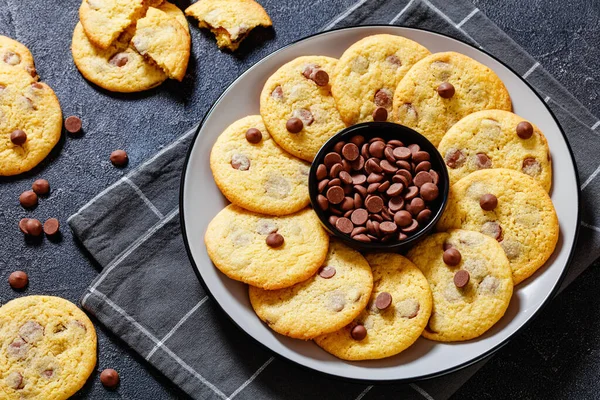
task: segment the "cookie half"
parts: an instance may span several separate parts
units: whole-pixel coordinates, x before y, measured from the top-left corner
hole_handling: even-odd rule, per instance
[[[134,48],[141,54],[149,58],[154,62],[167,74],[169,78],[182,81],[186,73],[190,52],[191,39],[189,34],[179,22],[163,11],[156,8],[150,7],[145,16],[137,22],[135,34],[131,42]]]
[[[38,76],[35,67],[33,57],[28,48],[19,42],[5,36],[0,35],[0,64],[10,69],[19,69],[24,71],[34,79],[32,80],[38,80]]]
[[[552,201],[544,188],[528,175],[509,169],[488,169],[474,172],[451,186],[447,206],[436,228],[441,231],[458,228],[481,232],[497,240],[509,259],[515,285],[529,277],[546,262],[553,252],[557,244],[559,233],[558,219]]]
[[[160,68],[147,60],[128,44],[135,33],[135,28],[130,28],[120,36],[119,40],[112,43],[108,48],[104,49],[96,46],[88,39],[81,23],[78,23],[74,31],[71,49],[74,61],[81,74],[88,80],[105,89],[116,92],[137,92],[147,90],[159,85],[167,79],[165,72]]]
[[[446,162],[452,184],[473,172],[480,169],[497,168],[508,168],[525,173],[533,177],[546,191],[550,190],[552,178],[551,158],[547,141],[542,132],[532,123],[511,112],[498,110],[484,110],[468,115],[452,126],[444,136],[438,148]]]
[[[205,234],[205,242],[208,254],[216,267],[230,278],[269,290],[285,288],[308,279],[315,274],[325,259],[329,245],[329,237],[323,229],[318,218],[312,209],[306,209],[294,214],[281,217],[274,217],[252,213],[234,205],[229,205],[218,214],[210,223]]]
[[[401,80],[394,94],[393,103],[393,110],[395,121],[411,128],[426,136],[437,147],[443,136],[451,126],[467,115],[485,109],[495,109],[511,111],[512,105],[508,92],[500,78],[488,67],[464,55],[453,52],[434,53],[417,62]]]
[[[218,48],[227,48],[232,51],[235,51],[243,40],[247,37],[251,30],[259,26],[267,27],[272,26],[272,21],[262,6],[254,0],[204,0],[196,2],[185,10],[186,15],[196,18],[199,22],[199,27],[209,29],[216,36]]]
[[[0,176],[16,175],[30,170],[39,164],[51,151],[60,139],[62,131],[62,111],[58,100],[53,90],[46,83],[36,82],[27,82],[29,76],[26,72],[18,70],[18,73],[23,75],[23,79],[13,83],[13,73],[6,75],[0,73],[0,86],[5,86],[0,91],[0,147]],[[14,131],[23,131],[27,137],[23,143],[16,143],[10,139]]]
[[[309,340],[324,334],[334,332],[349,324],[359,315],[368,302],[373,285],[373,278],[370,266],[361,254],[336,240],[331,240],[327,257],[318,273],[307,280],[285,289],[268,291],[249,286],[249,294],[251,303],[259,318],[276,332],[294,338]]]
[[[3,400],[18,400],[27,398],[61,400],[69,398],[82,388],[96,365],[96,353],[97,341],[95,329],[87,315],[69,301],[60,298],[47,296],[28,296],[13,300],[0,307],[0,384],[0,394]]]
[[[260,113],[267,128],[276,142],[285,150],[297,157],[311,162],[318,151],[326,141],[345,127],[330,91],[329,79],[335,68],[337,60],[333,58],[321,56],[305,56],[294,59],[281,67],[266,81],[260,97]]]
[[[401,255],[389,253],[367,254],[366,258],[372,269],[374,284],[370,300],[365,310],[350,324],[338,331],[315,338],[315,343],[328,352],[341,359],[352,360],[380,359],[398,354],[413,344],[420,336],[428,322],[432,307],[432,296],[429,285],[422,272],[409,260]],[[366,330],[366,336],[357,335],[356,327]]]
[[[364,122],[373,121],[373,112],[380,107],[386,110],[385,115],[391,117],[393,94],[399,82],[416,62],[430,54],[426,48],[415,42],[400,36],[381,34],[366,37],[353,44],[344,52],[336,66],[332,81],[332,93],[336,101],[337,107],[344,122],[348,125]],[[388,119],[378,116],[379,121]]]
[[[435,234],[426,238],[409,251],[407,257],[419,267],[429,283],[433,296],[433,308],[429,323],[423,332],[423,336],[432,340],[448,342],[469,340],[480,336],[493,326],[504,314],[509,305],[513,290],[513,283],[510,265],[500,245],[493,239],[481,233],[463,230],[452,230],[448,232]],[[446,259],[445,252],[449,249],[460,254],[459,261]]]
[[[249,116],[233,123],[218,138],[211,151],[210,163],[215,181],[222,192],[232,203],[255,212],[272,215],[283,215],[293,213],[306,207],[310,201],[307,187],[309,167],[307,163],[290,155],[277,145],[266,129],[260,116]]]

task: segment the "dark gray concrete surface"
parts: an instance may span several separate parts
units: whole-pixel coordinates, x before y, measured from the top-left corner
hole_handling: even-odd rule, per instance
[[[249,66],[275,49],[314,32],[355,0],[315,1],[261,0],[273,19],[276,31],[261,30],[254,33],[235,55],[218,51],[211,35],[196,28],[195,22],[190,20],[193,48],[188,74],[182,84],[169,82],[154,90],[140,94],[122,95],[106,92],[86,82],[74,67],[69,49],[72,30],[76,23],[79,0],[0,0],[0,33],[18,39],[32,50],[40,76],[57,92],[65,115],[79,114],[84,122],[85,135],[76,138],[65,136],[50,157],[32,172],[15,178],[0,179],[0,298],[7,301],[21,294],[12,291],[5,282],[11,270],[22,269],[30,273],[31,283],[25,294],[54,294],[77,302],[84,289],[98,273],[97,267],[73,238],[66,225],[66,218],[125,172],[138,165],[199,120],[225,87]],[[455,395],[456,399],[515,398],[598,398],[600,315],[596,289],[600,283],[600,269],[594,265],[566,291],[556,299],[526,331],[505,348]],[[600,115],[600,73],[596,65],[600,57],[600,2],[596,0],[476,0],[476,5],[531,54],[596,115]],[[182,393],[102,327],[98,325],[99,343],[98,371],[108,367],[121,371],[122,383],[118,391],[107,391],[100,385],[96,372],[76,398],[87,399],[157,399],[186,398]],[[16,226],[21,217],[59,218],[65,232],[61,241],[25,242]],[[18,196],[38,177],[48,178],[52,187],[51,196],[42,199],[34,211],[25,211],[18,205]],[[117,148],[127,149],[131,164],[124,170],[115,169],[108,161],[109,152]]]

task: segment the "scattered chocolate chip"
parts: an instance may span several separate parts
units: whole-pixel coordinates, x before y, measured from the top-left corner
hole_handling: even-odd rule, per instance
[[[351,220],[345,217],[344,217],[337,219],[335,227],[341,232],[346,234],[350,234],[354,228],[354,226]]]
[[[27,227],[27,223],[29,220],[29,218],[22,218],[19,222],[19,228],[23,234],[28,234]]]
[[[341,152],[344,158],[349,161],[355,161],[360,155],[360,153],[357,145],[353,143],[346,143],[342,148]]]
[[[375,302],[376,307],[380,310],[384,310],[388,308],[391,305],[392,301],[392,297],[390,293],[386,292],[382,292],[377,295]]]
[[[428,182],[423,184],[420,188],[420,194],[423,200],[428,201],[426,202],[434,201],[439,195],[439,190],[437,186],[433,183]]]
[[[418,224],[424,225],[428,222],[430,221],[432,215],[432,211],[428,209],[424,209],[417,215],[416,220],[420,223]]]
[[[359,324],[352,328],[351,333],[352,338],[358,341],[362,340],[367,336],[367,332],[366,328],[362,325]]]
[[[27,219],[26,223],[25,224],[25,231],[26,231],[28,235],[36,237],[41,235],[43,231],[43,227],[40,221],[36,219]]]
[[[372,157],[381,158],[382,158],[384,154],[385,144],[383,141],[375,141],[370,144],[369,148],[369,152]]]
[[[368,198],[365,200],[365,205],[368,211],[372,213],[376,213],[380,212],[383,208],[383,200],[379,197],[377,196],[373,196]]]
[[[45,234],[49,236],[53,236],[57,234],[59,231],[60,226],[59,221],[55,218],[51,218],[47,220],[46,220],[43,226],[43,230]]]
[[[271,96],[272,97],[277,100],[282,100],[284,96],[283,94],[283,90],[281,86],[278,86],[272,91]]]
[[[284,244],[284,238],[281,234],[277,233],[272,233],[267,236],[266,240],[266,244],[270,247],[274,248],[278,248]]]
[[[331,168],[334,164],[341,163],[342,160],[341,155],[335,152],[329,152],[324,158],[324,164],[327,168]]]
[[[325,279],[329,279],[333,277],[336,273],[336,269],[334,267],[328,266],[323,266],[319,269],[318,274],[319,276]]]
[[[317,69],[311,74],[310,79],[312,80],[319,86],[326,86],[329,82],[329,76],[327,72],[321,69]]]
[[[15,145],[20,146],[21,146],[25,143],[27,139],[27,134],[22,130],[18,129],[11,132],[10,137],[11,142]]]
[[[526,121],[523,121],[518,124],[516,128],[516,132],[519,138],[524,139],[529,139],[533,134],[533,128],[532,124]]]
[[[461,269],[456,272],[453,279],[456,286],[456,287],[460,288],[464,288],[468,283],[470,279],[470,275],[468,271],[464,270]]]
[[[328,198],[320,194],[317,197],[317,202],[320,208],[325,211],[326,210],[327,210],[329,206],[329,203]]]
[[[110,58],[108,62],[112,65],[118,67],[122,67],[126,65],[128,63],[129,59],[128,55],[124,52],[119,52],[121,53],[117,53]]]
[[[486,211],[491,211],[495,209],[497,207],[498,201],[497,197],[492,194],[485,194],[480,197],[479,203],[481,208]]]
[[[527,174],[531,176],[535,176],[539,174],[541,171],[541,166],[539,162],[534,158],[532,157],[528,157],[523,160],[522,167],[522,171]]]
[[[461,254],[456,248],[452,247],[444,251],[443,255],[443,259],[444,263],[450,266],[456,266],[460,263],[461,259]]]
[[[251,128],[246,131],[246,132],[245,136],[247,141],[252,144],[256,144],[260,142],[262,139],[262,134],[260,130],[255,128]]]
[[[386,108],[384,107],[378,107],[373,111],[372,116],[374,121],[379,122],[387,121],[388,116],[388,112]]]
[[[28,284],[28,276],[25,272],[21,271],[16,271],[11,273],[8,280],[9,284],[13,289],[18,290],[24,289]]]
[[[34,208],[38,203],[38,197],[36,193],[32,190],[30,190],[23,192],[19,197],[19,201],[22,207],[27,209]]]
[[[422,186],[427,183],[432,183],[433,179],[430,173],[425,171],[420,171],[415,175],[413,179],[414,185],[420,188]]]
[[[440,97],[447,99],[451,98],[453,97],[455,93],[455,89],[453,85],[447,82],[444,82],[437,87],[437,91]]]
[[[381,107],[387,108],[391,107],[392,104],[393,94],[390,89],[382,88],[377,91],[374,97],[374,102],[376,106]]]
[[[128,163],[128,157],[127,153],[123,150],[116,150],[111,153],[110,158],[111,163],[115,166],[119,167],[123,167],[127,165]]]
[[[489,158],[485,153],[479,153],[477,154],[476,155],[476,165],[478,169],[488,169],[492,167],[492,162]]]
[[[356,225],[361,225],[365,224],[368,218],[368,211],[362,208],[357,208],[359,209],[354,210],[352,214],[351,215],[351,221]]]
[[[82,128],[82,122],[80,118],[76,116],[69,116],[69,117],[65,119],[64,125],[66,130],[71,134],[77,134],[81,132]]]
[[[483,224],[481,229],[481,233],[485,234],[495,239],[499,242],[503,241],[502,228],[500,225],[497,221],[488,221]]]
[[[112,389],[117,387],[119,383],[120,379],[118,372],[113,369],[106,369],[101,372],[100,376],[101,384],[107,388],[108,388]]]
[[[463,165],[465,161],[465,157],[463,153],[459,150],[455,149],[451,150],[450,150],[446,153],[445,160],[447,166],[453,169],[459,168]]]
[[[328,189],[326,195],[327,198],[331,204],[337,204],[341,203],[344,199],[345,195],[344,191],[341,187],[337,186],[333,186]]]
[[[50,186],[48,181],[44,179],[37,179],[32,185],[32,190],[38,195],[46,195],[48,194],[50,190]]]
[[[383,234],[391,234],[397,231],[397,225],[393,222],[389,221],[385,221],[380,224],[380,229]]]

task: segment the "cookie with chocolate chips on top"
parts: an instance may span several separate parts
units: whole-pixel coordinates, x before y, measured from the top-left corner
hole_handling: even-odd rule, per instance
[[[430,54],[426,48],[415,42],[400,36],[381,34],[366,37],[355,43],[347,49],[341,57],[335,68],[332,80],[332,92],[342,118],[347,125],[370,121],[384,121],[391,117],[393,93],[396,87],[402,78],[416,62]]]
[[[57,297],[43,296],[28,296],[13,300],[0,307],[0,374],[0,398],[8,400],[36,399],[53,400],[64,400],[69,398],[82,388],[95,367],[97,342],[95,328],[85,313],[69,301]]]
[[[272,138],[259,115],[244,117],[233,123],[219,136],[212,149],[210,157],[210,164],[214,179],[221,192],[234,204],[255,212],[272,215],[283,215],[296,212],[307,206],[310,201],[307,187],[309,166],[306,162],[292,156],[283,150]]]
[[[315,212],[309,208],[290,215],[275,217],[254,213],[233,205],[229,205],[215,216],[209,225],[205,234],[205,242],[208,254],[217,268],[229,277],[267,290],[286,288],[313,276],[325,259],[329,243],[329,237],[323,229]]]
[[[295,156],[308,161],[312,161],[318,151],[327,140],[345,127],[337,108],[330,89],[329,79],[335,68],[337,60],[333,58],[321,56],[302,56],[291,61],[279,68],[266,82],[260,96],[260,113],[268,130],[275,141],[285,150]]]
[[[515,285],[528,278],[546,262],[553,252],[557,244],[559,233],[558,219],[552,202],[546,191],[529,175],[509,169],[500,168],[480,170],[472,173],[460,180],[451,187],[446,208],[436,227],[438,231],[461,228],[483,233],[497,240],[509,259]]]
[[[552,172],[551,159],[547,140],[539,128],[532,123],[511,112],[499,110],[484,110],[468,115],[452,126],[444,136],[438,148],[446,162],[452,184],[469,174],[480,169],[491,168],[507,168],[523,172],[533,177],[546,191],[550,190],[552,179]]]
[[[373,285],[373,276],[369,264],[361,254],[332,238],[327,257],[318,272],[307,280],[285,289],[268,291],[250,286],[249,291],[250,300],[256,314],[272,329],[280,334],[299,339],[309,340],[321,335],[337,331],[350,323],[358,317],[369,301]]]
[[[428,322],[432,307],[432,295],[429,285],[422,272],[409,260],[401,255],[390,253],[380,253],[365,255],[372,269],[374,284],[370,300],[366,308],[353,322],[338,331],[315,338],[315,342],[326,351],[342,359],[351,360],[379,359],[400,353],[413,344],[420,336]]]
[[[393,120],[417,131],[427,137],[437,147],[447,130],[462,118],[474,112],[486,109],[495,109],[511,111],[512,105],[508,91],[498,76],[488,67],[464,55],[453,52],[444,52],[430,55],[420,60],[408,71],[395,90],[393,101]]]
[[[511,269],[507,258],[497,241],[481,233],[463,230],[452,230],[429,236],[420,242],[408,252],[407,257],[422,271],[430,286],[433,296],[432,314],[422,336],[428,339],[446,342],[463,341],[478,337],[491,328],[506,313],[513,291],[513,285]]]
[[[32,78],[31,82],[38,80],[38,76],[36,71],[32,54],[23,44],[5,36],[0,35],[0,68],[6,67],[7,70],[18,69],[24,71]]]

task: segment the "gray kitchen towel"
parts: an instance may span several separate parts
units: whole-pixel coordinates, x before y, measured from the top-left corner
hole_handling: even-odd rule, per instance
[[[186,152],[195,130],[193,128],[168,147],[99,194],[68,220],[73,232],[104,269],[82,297],[82,306],[150,363],[195,399],[302,399],[307,398],[346,399],[395,398],[441,400],[449,398],[485,361],[445,376],[412,384],[370,385],[334,380],[280,360],[250,339],[230,322],[207,295],[197,280],[186,254],[179,225],[178,196],[180,176]],[[467,0],[359,0],[325,26],[323,30],[361,24],[391,24],[424,28],[453,36],[485,49],[503,61],[535,87],[555,113],[568,137],[577,161],[582,189],[582,228],[576,253],[563,287],[567,285],[600,255],[600,197],[600,180],[594,179],[600,171],[596,155],[600,152],[599,121],[522,49]]]

